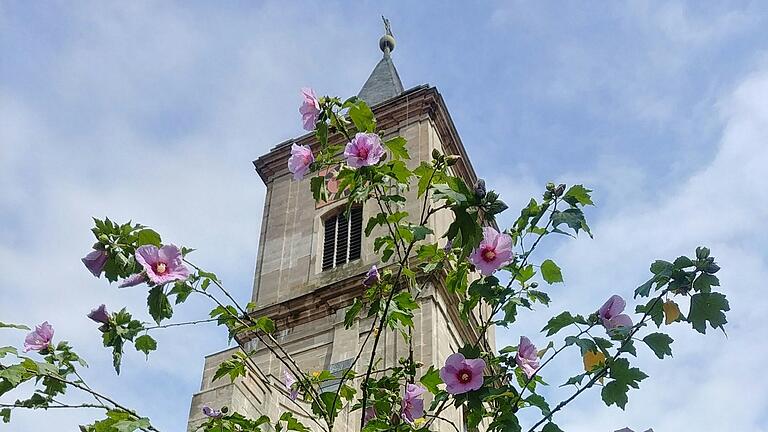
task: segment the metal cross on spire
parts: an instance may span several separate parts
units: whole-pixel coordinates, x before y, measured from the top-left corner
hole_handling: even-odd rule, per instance
[[[390,22],[386,17],[382,15],[382,19],[384,23],[385,30],[385,34],[390,35],[388,36],[393,36],[391,29]]]
[[[391,30],[390,22],[387,18],[382,15],[382,19],[384,24],[385,30],[385,35],[382,36],[379,42],[380,48],[386,55],[390,55],[388,54],[395,49],[395,40]]]

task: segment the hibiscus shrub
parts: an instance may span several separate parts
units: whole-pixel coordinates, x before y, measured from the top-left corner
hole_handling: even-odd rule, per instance
[[[316,201],[346,200],[348,210],[364,202],[379,210],[366,223],[365,236],[377,235],[372,244],[382,259],[360,281],[362,293],[346,311],[345,325],[372,316],[371,325],[352,364],[342,371],[304,371],[274,338],[275,324],[267,317],[253,318],[229,293],[215,275],[189,262],[190,249],[163,243],[160,234],[144,226],[96,219],[93,233],[97,242],[82,262],[94,276],[120,282],[121,287],[146,285],[148,310],[155,324],[136,321],[126,309],[110,313],[103,304],[87,315],[98,324],[104,346],[112,348],[115,368],[118,373],[126,341],[145,355],[158,348],[151,331],[212,321],[227,328],[231,339],[243,334],[253,335],[283,364],[282,383],[273,389],[289,397],[293,411],[307,414],[313,429],[332,431],[339,413],[345,408],[359,414],[359,426],[366,431],[430,430],[436,421],[450,423],[442,412],[451,407],[462,409],[466,428],[496,431],[560,431],[553,421],[556,414],[582,393],[598,385],[605,404],[626,407],[629,390],[648,377],[633,363],[639,345],[645,345],[660,359],[672,356],[672,338],[660,330],[664,326],[686,324],[703,334],[708,327],[723,330],[729,308],[725,295],[717,291],[719,268],[707,247],[697,248],[694,255],[651,264],[651,277],[633,292],[639,303],[632,310],[619,293],[581,315],[566,311],[552,317],[538,335],[520,335],[519,344],[495,349],[486,336],[492,325],[513,329],[518,312],[550,304],[550,295],[539,285],[563,282],[562,272],[554,261],[533,254],[545,237],[592,235],[582,209],[593,204],[590,190],[581,185],[547,184],[540,199],[531,199],[511,226],[498,230],[496,217],[508,207],[481,179],[470,185],[451,171],[460,158],[437,151],[415,168],[408,168],[409,153],[403,137],[381,139],[372,110],[360,99],[317,98],[311,89],[303,89],[302,124],[316,136],[317,147],[293,145],[287,167],[297,181],[314,172],[310,186]],[[84,383],[76,369],[86,365],[65,342],[53,343],[54,328],[45,321],[25,338],[24,352],[35,351],[43,357],[29,357],[13,347],[0,347],[0,396],[28,381],[36,383],[29,398],[2,404],[2,418],[9,422],[12,410],[61,407],[104,409],[105,418],[80,428],[85,431],[113,431],[156,430],[149,420]],[[444,273],[447,290],[459,300],[459,315],[477,336],[438,365],[423,365],[411,354],[394,365],[379,366],[380,338],[385,331],[395,332],[411,345],[415,314],[428,275]],[[202,410],[208,420],[199,427],[205,431],[254,431],[267,424],[277,430],[310,430],[288,411],[275,420],[265,416],[253,419],[223,407],[206,407]],[[575,388],[569,397],[552,406],[538,390],[546,384],[541,375],[553,359],[565,351],[579,359],[576,374],[560,382]],[[203,296],[213,303],[210,319],[161,325],[191,295]],[[264,374],[250,358],[254,352],[242,345],[242,350],[220,365],[213,380],[243,377],[249,370]],[[445,233],[433,233],[427,223],[432,214],[451,211],[453,220]],[[96,402],[69,405],[58,398],[68,390],[91,394]],[[406,212],[405,195],[419,199],[419,215]],[[541,413],[538,419],[523,425],[519,416],[523,409]],[[479,324],[469,318],[477,310],[483,310]],[[4,327],[28,329],[21,325],[0,324]]]

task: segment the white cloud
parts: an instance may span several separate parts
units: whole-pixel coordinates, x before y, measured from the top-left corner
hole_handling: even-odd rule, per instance
[[[760,372],[768,350],[761,341],[768,328],[764,318],[768,312],[768,302],[764,301],[762,282],[768,275],[766,252],[768,240],[761,226],[768,215],[768,178],[763,171],[768,162],[768,107],[763,103],[768,94],[768,66],[750,75],[719,105],[724,124],[718,151],[710,163],[667,189],[637,194],[642,185],[642,172],[637,177],[641,183],[627,187],[624,196],[614,190],[606,196],[597,187],[596,198],[608,206],[593,225],[595,238],[567,242],[554,253],[555,260],[563,267],[567,285],[550,288],[554,298],[552,313],[565,309],[588,313],[594,310],[611,294],[617,293],[629,298],[634,288],[648,278],[647,265],[654,259],[670,259],[682,254],[691,255],[695,247],[701,244],[709,246],[723,268],[718,275],[730,301],[728,338],[715,330],[703,336],[687,328],[672,327],[674,360],[657,361],[643,346],[638,364],[651,375],[637,391],[632,391],[626,412],[604,407],[599,399],[599,389],[594,390],[556,420],[568,431],[612,430],[628,425],[636,430],[651,427],[660,430],[768,430],[762,410],[768,403],[768,378]],[[576,352],[560,361],[548,375],[550,382],[558,383],[579,372],[580,360]],[[605,185],[622,175],[609,168],[581,176]],[[545,316],[526,321],[523,327],[532,332],[542,327]],[[571,390],[554,390],[555,399],[564,398]],[[505,336],[513,344],[518,330]]]

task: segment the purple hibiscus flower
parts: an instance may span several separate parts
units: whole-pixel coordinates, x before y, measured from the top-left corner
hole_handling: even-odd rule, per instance
[[[100,306],[96,308],[91,310],[87,317],[96,322],[104,324],[108,324],[110,317],[105,305],[101,304]]]
[[[289,396],[292,401],[294,401],[297,399],[299,391],[298,388],[295,388],[294,385],[297,381],[295,377],[287,371],[283,371],[283,382],[286,388],[290,392]]]
[[[122,282],[119,287],[134,286],[147,281],[159,285],[174,281],[187,279],[189,275],[189,271],[182,261],[182,256],[180,250],[174,245],[166,245],[159,248],[153,245],[145,245],[138,248],[135,253],[135,260],[144,268],[143,272],[133,275]]]
[[[367,287],[372,286],[380,281],[380,274],[376,266],[374,264],[367,273],[365,278],[363,281],[363,285]]]
[[[446,391],[451,394],[456,395],[479,389],[483,384],[483,371],[487,365],[482,358],[472,359],[466,359],[462,353],[454,353],[448,357],[444,367],[440,369],[439,375],[446,385]]]
[[[221,418],[223,415],[222,411],[214,409],[206,405],[202,406],[202,411],[204,415],[210,418]]]
[[[94,250],[89,253],[83,258],[81,260],[86,267],[95,277],[99,277],[108,259],[108,254],[103,250]]]
[[[539,367],[539,360],[537,350],[534,344],[525,336],[521,336],[520,341],[515,359],[516,364],[521,368],[526,376],[530,379]]]
[[[472,253],[469,258],[472,263],[476,266],[483,275],[487,276],[492,274],[501,267],[509,263],[514,255],[512,249],[512,241],[510,236],[506,234],[500,233],[490,226],[483,229],[483,239],[479,245]]]
[[[384,154],[384,149],[382,145],[380,137],[376,134],[372,133],[357,133],[352,141],[347,144],[345,148],[344,154],[347,163],[350,167],[357,168],[374,165],[378,163]]]
[[[291,149],[291,155],[288,161],[288,169],[293,175],[294,180],[301,180],[309,172],[311,164],[315,161],[315,159],[310,147],[306,145],[298,145],[294,143]]]
[[[619,327],[632,327],[633,325],[631,318],[627,315],[622,313],[627,305],[625,301],[620,295],[612,295],[599,310],[598,314],[601,319],[604,326],[608,330]]]
[[[26,337],[24,343],[24,352],[27,352],[31,350],[38,351],[42,351],[48,348],[51,344],[54,334],[54,328],[46,321],[35,327],[34,331],[30,332]]]
[[[371,420],[375,419],[377,417],[377,413],[375,408],[374,406],[370,406],[366,408],[364,416],[364,424],[366,424]]]
[[[419,397],[427,390],[422,387],[414,384],[408,384],[407,383],[402,402],[401,416],[408,421],[412,423],[418,418],[424,417],[424,401]]]
[[[304,129],[308,131],[313,131],[320,113],[320,108],[319,101],[314,92],[311,88],[302,88],[301,92],[304,99],[299,111],[302,116],[302,121]]]

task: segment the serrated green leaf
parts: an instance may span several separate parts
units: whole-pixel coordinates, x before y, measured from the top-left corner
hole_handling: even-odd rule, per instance
[[[9,328],[23,330],[28,330],[26,331],[32,330],[27,326],[18,324],[6,323],[0,322],[0,328]]]
[[[439,394],[440,390],[437,385],[444,383],[443,382],[439,375],[439,370],[434,368],[435,367],[431,365],[427,372],[421,377],[420,382],[428,391],[433,394]]]
[[[672,352],[670,344],[674,341],[672,338],[666,334],[662,333],[652,333],[643,338],[643,342],[644,342],[652,349],[655,354],[659,359],[663,359],[665,355],[672,356]]]
[[[694,329],[701,333],[706,333],[707,321],[713,329],[719,328],[724,330],[724,325],[728,322],[724,313],[730,310],[729,304],[725,296],[720,293],[698,293],[691,296],[690,309],[688,320],[692,325]]]
[[[550,319],[545,327],[540,331],[547,331],[546,336],[551,336],[555,334],[564,328],[568,326],[577,322],[577,318],[570,314],[572,313],[566,311]]]
[[[157,344],[155,340],[149,335],[145,334],[135,339],[134,343],[136,350],[144,352],[146,356],[152,351],[157,350]]]
[[[545,281],[550,284],[558,283],[559,282],[563,282],[563,279],[561,270],[554,261],[548,259],[541,263],[541,270],[542,276]]]
[[[411,158],[406,148],[407,141],[402,137],[399,136],[386,141],[383,144],[386,148],[390,150],[394,159],[403,159],[407,160]]]
[[[542,432],[564,432],[563,430],[559,428],[556,424],[550,422],[545,425],[541,431]]]
[[[163,319],[171,318],[173,314],[173,310],[167,295],[165,293],[162,286],[155,286],[150,291],[147,299],[147,303],[149,308],[149,313],[158,325]]]
[[[567,190],[563,196],[563,200],[574,206],[578,204],[585,205],[595,205],[592,201],[590,193],[593,191],[585,188],[582,184],[572,186]]]
[[[141,230],[137,232],[138,242],[138,246],[147,245],[153,245],[159,247],[161,246],[161,237],[156,231],[146,228]]]

